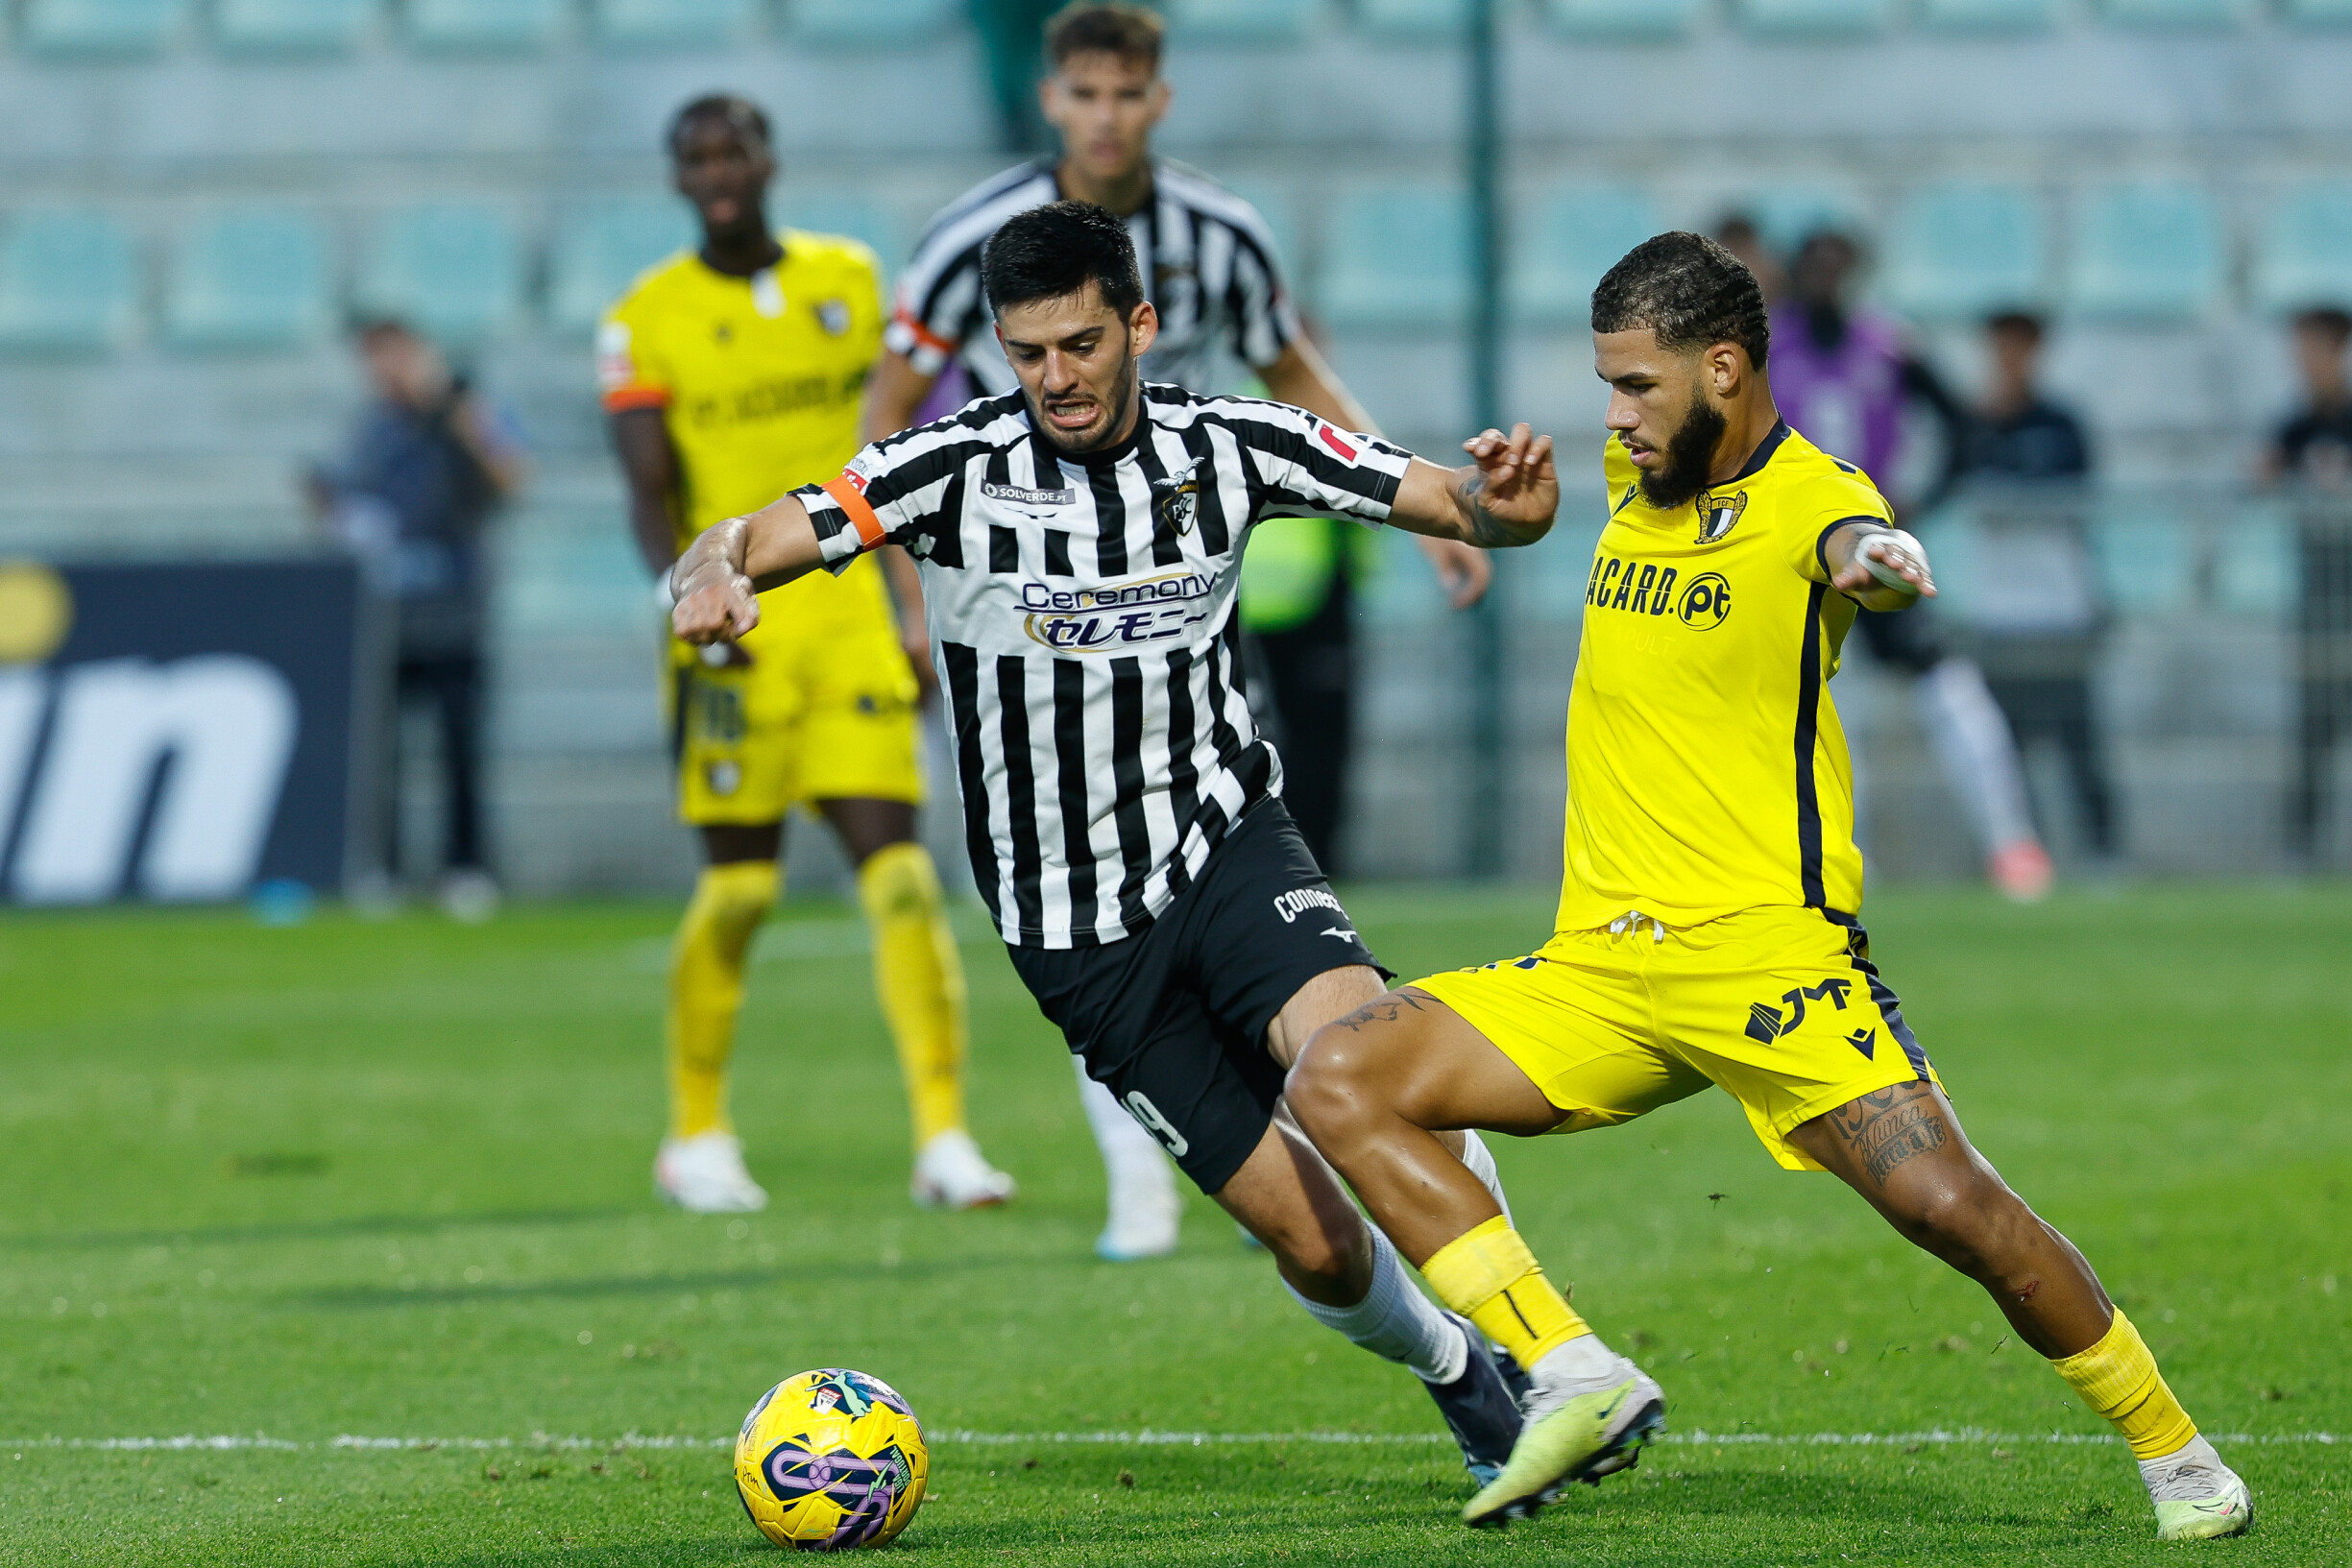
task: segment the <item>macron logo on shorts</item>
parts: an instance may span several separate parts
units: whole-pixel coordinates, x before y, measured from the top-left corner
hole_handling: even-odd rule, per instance
[[[1299,914],[1314,908],[1327,909],[1346,918],[1346,911],[1334,894],[1325,889],[1299,889],[1277,895],[1273,901],[1274,908],[1286,924],[1294,923]]]

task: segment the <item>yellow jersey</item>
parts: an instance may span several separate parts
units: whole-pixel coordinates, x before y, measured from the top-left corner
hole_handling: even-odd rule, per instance
[[[598,329],[597,367],[605,409],[661,408],[681,467],[682,492],[676,525],[679,549],[715,522],[763,507],[799,486],[835,478],[861,446],[859,418],[863,391],[880,350],[884,321],[879,264],[870,250],[853,239],[787,229],[778,235],[784,253],[777,265],[748,279],[717,273],[688,251],[643,273],[606,314]]]
[[[1822,551],[1830,532],[1846,519],[1889,520],[1888,507],[1867,475],[1825,453],[1780,422],[1737,476],[1671,510],[1649,505],[1623,445],[1611,438],[1605,462],[1612,512],[1592,557],[1568,713],[1564,873],[1557,929],[1594,929],[1637,908],[1669,926],[1693,925],[1758,906],[1802,905],[1853,914],[1861,904],[1863,868],[1853,835],[1852,762],[1828,687],[1856,606],[1830,587]]]

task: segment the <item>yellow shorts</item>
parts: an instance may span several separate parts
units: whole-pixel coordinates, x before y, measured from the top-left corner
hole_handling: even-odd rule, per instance
[[[781,821],[796,805],[830,799],[863,798],[916,802],[922,797],[917,723],[919,688],[897,634],[891,609],[873,563],[860,560],[840,580],[820,572],[761,596],[762,621],[740,643],[751,663],[714,667],[694,646],[671,643],[669,711],[681,820],[695,825],[757,825]]]
[[[1911,1080],[1940,1082],[1868,955],[1866,933],[1805,907],[1763,907],[1660,934],[1654,924],[1558,932],[1538,953],[1413,981],[1465,1019],[1513,1060],[1564,1116],[1555,1132],[1619,1124],[1716,1083],[1738,1099],[1759,1140],[1782,1166],[1794,1170],[1822,1169],[1786,1141],[1792,1128],[1863,1094]]]

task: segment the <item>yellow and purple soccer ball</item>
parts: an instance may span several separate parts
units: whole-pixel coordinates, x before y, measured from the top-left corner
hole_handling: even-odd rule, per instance
[[[885,1544],[907,1528],[922,1502],[928,1475],[928,1449],[918,1421],[906,1398],[878,1378],[852,1369],[823,1368],[789,1377],[764,1395],[745,1417],[736,1448],[736,1481],[745,1509],[760,1532],[780,1546],[801,1550],[827,1551]]]

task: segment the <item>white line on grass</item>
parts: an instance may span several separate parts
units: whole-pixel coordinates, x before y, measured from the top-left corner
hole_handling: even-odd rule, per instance
[[[399,1451],[530,1449],[598,1450],[728,1448],[735,1438],[631,1434],[610,1438],[536,1434],[526,1437],[442,1437],[342,1435],[324,1440],[294,1440],[260,1435],[0,1438],[0,1448],[95,1450],[310,1450]],[[927,1434],[930,1442],[987,1446],[1427,1445],[1452,1440],[1443,1434],[1231,1433],[1141,1431],[996,1433],[949,1428]],[[2112,1444],[2121,1440],[2112,1434],[2007,1434],[1974,1428],[1937,1429],[1906,1433],[1668,1433],[1655,1440],[1668,1445],[1909,1446],[1977,1444]],[[2338,1444],[2352,1437],[2322,1432],[2316,1433],[2207,1435],[2219,1443],[2257,1445]]]

